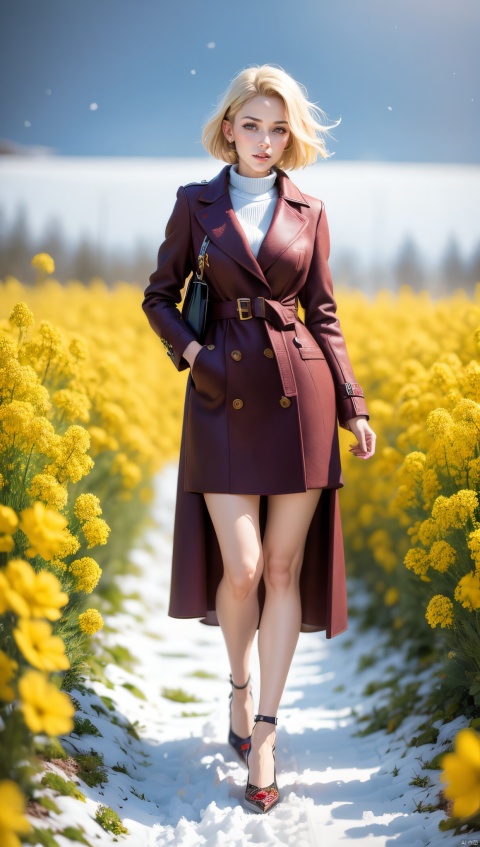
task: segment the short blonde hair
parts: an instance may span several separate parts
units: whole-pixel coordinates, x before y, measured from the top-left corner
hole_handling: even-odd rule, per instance
[[[325,113],[318,107],[309,101],[306,89],[281,68],[268,65],[246,67],[232,81],[214,112],[204,125],[202,135],[202,143],[207,152],[215,158],[234,164],[238,162],[238,156],[234,147],[226,138],[222,129],[222,120],[227,119],[233,122],[236,114],[243,105],[257,95],[281,97],[285,106],[291,135],[283,156],[276,165],[283,170],[303,168],[315,162],[319,154],[323,159],[333,155],[327,151],[322,137],[339,124],[340,120],[329,126],[318,121],[327,119]]]

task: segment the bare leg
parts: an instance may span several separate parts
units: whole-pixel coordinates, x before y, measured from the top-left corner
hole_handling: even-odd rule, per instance
[[[224,575],[219,584],[216,597],[216,609],[219,622],[226,644],[233,680],[238,685],[243,685],[248,679],[250,654],[259,621],[258,586],[263,570],[263,560],[259,521],[259,495],[241,495],[214,493],[205,493],[204,497],[219,542],[224,568]],[[232,730],[243,738],[251,734],[253,723],[254,708],[249,686],[242,690],[233,689],[232,708]]]
[[[259,714],[276,716],[298,639],[301,623],[301,608],[299,581],[307,533],[321,494],[321,489],[310,489],[305,492],[269,496],[267,522],[263,542],[263,550],[265,567],[264,574],[266,597],[259,629],[258,641],[261,677]],[[275,737],[275,726],[265,722],[258,722],[252,735],[252,746],[249,758],[249,781],[258,786],[267,787],[274,779],[274,765],[271,750]]]

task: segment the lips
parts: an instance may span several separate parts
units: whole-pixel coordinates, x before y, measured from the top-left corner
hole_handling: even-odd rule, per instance
[[[267,155],[257,154],[253,154],[255,158],[266,160],[270,158],[271,157]]]

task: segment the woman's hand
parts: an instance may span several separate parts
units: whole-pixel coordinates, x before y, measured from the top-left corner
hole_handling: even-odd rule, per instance
[[[187,361],[192,369],[193,364],[198,353],[202,348],[202,345],[198,341],[194,340],[189,343],[185,349],[182,355]]]
[[[361,415],[348,420],[347,423],[350,429],[354,434],[357,439],[357,444],[349,446],[349,450],[359,458],[367,459],[374,455],[375,449],[376,436],[365,417]]]

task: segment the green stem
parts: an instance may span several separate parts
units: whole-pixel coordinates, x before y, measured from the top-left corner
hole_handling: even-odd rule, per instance
[[[33,444],[30,450],[30,451],[27,462],[21,485],[20,494],[20,500],[22,499],[23,489],[24,491],[25,482],[33,450]]]

